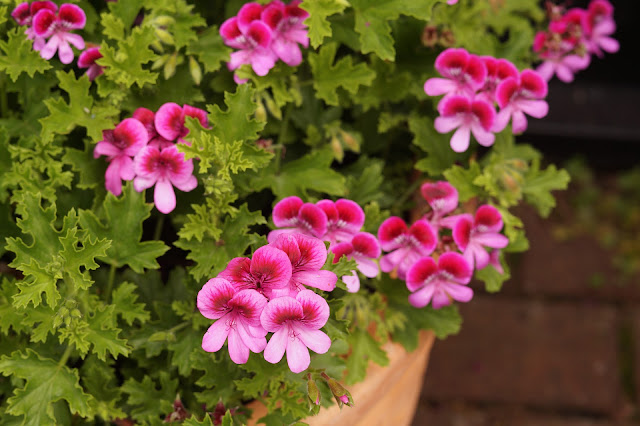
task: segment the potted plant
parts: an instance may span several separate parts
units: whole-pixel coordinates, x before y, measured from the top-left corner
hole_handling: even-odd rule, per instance
[[[546,113],[546,80],[554,74],[566,81],[591,53],[615,52],[611,4],[596,0],[581,12],[550,7],[550,29],[534,33],[548,24],[537,0],[507,1],[436,0],[372,2],[362,0],[224,1],[177,0],[47,1],[6,1],[0,9],[0,252],[2,256],[0,298],[0,423],[5,424],[137,423],[236,424],[259,421],[269,425],[311,421],[322,407],[354,405],[395,414],[386,397],[396,393],[410,408],[400,423],[410,421],[432,341],[457,332],[462,322],[456,305],[473,301],[472,276],[494,293],[510,275],[504,253],[526,251],[528,244],[521,220],[509,209],[526,201],[546,216],[555,205],[551,191],[566,188],[569,174],[543,162],[540,152],[513,139],[527,128],[526,114],[541,119]],[[388,391],[357,383],[368,379],[389,385]],[[530,67],[537,58],[544,61],[537,73]]]

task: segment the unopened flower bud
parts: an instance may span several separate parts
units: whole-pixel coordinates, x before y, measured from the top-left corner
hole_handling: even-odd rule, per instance
[[[334,157],[340,162],[342,162],[344,155],[344,151],[341,144],[339,139],[335,136],[334,135],[331,139],[330,144],[332,150],[334,154]]]
[[[360,145],[357,139],[352,136],[352,135],[345,131],[341,130],[340,135],[345,144],[348,148],[354,152],[359,153],[360,151]]]
[[[345,388],[336,380],[330,377],[324,373],[322,373],[322,377],[326,380],[329,387],[331,391],[334,396],[339,407],[342,408],[342,405],[352,406],[354,405],[353,400],[349,391]]]
[[[159,16],[154,19],[154,22],[156,25],[165,27],[174,23],[175,23],[175,19],[172,17],[165,15],[161,15],[163,16]]]
[[[320,393],[317,386],[316,382],[309,375],[307,384],[308,394],[309,399],[313,404],[318,405],[320,404]]]
[[[257,120],[262,122],[266,122],[267,118],[267,115],[266,110],[261,100],[257,102],[257,107],[255,113],[255,114]]]
[[[151,70],[156,70],[162,68],[169,58],[169,55],[167,54],[165,54],[161,56],[152,64]]]
[[[202,77],[202,72],[199,63],[191,56],[189,56],[189,67],[192,78],[195,84],[198,85],[201,83]]]
[[[177,64],[177,52],[174,52],[168,59],[164,66],[164,78],[167,79],[171,78],[175,73]]]
[[[424,46],[429,47],[433,47],[437,44],[438,40],[438,32],[437,27],[428,25],[424,29],[421,37],[421,41]]]
[[[173,45],[174,43],[174,39],[172,35],[167,31],[159,28],[158,27],[155,31],[156,36],[161,42],[169,45]]]

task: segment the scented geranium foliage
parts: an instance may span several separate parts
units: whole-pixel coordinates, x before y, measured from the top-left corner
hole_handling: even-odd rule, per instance
[[[294,424],[333,402],[353,406],[348,386],[365,378],[369,362],[389,363],[383,345],[392,339],[411,351],[417,346],[419,330],[431,330],[441,339],[460,330],[459,303],[473,303],[470,276],[484,283],[488,291],[498,291],[510,276],[508,253],[525,251],[529,244],[515,206],[529,202],[545,217],[556,204],[552,192],[566,187],[569,176],[520,139],[530,117],[545,119],[549,62],[556,75],[568,75],[557,65],[617,51],[611,3],[595,0],[585,10],[553,9],[549,23],[537,0],[494,2],[430,0],[375,2],[365,0],[241,1],[213,0],[122,0],[101,2],[4,1],[0,7],[0,291],[0,424],[156,423],[179,420],[189,424],[240,425],[248,421],[247,401],[259,399],[268,407],[267,424]]]

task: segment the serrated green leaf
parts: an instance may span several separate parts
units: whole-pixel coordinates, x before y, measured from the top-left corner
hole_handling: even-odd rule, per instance
[[[352,331],[351,335],[349,336],[348,341],[352,351],[346,362],[347,374],[345,377],[345,383],[350,384],[356,383],[365,379],[367,368],[370,360],[382,366],[388,365],[389,361],[388,357],[385,351],[381,348],[381,344],[378,342],[365,330],[356,329]]]
[[[530,172],[527,174],[525,184],[522,189],[524,196],[527,201],[535,206],[543,217],[547,217],[556,203],[551,191],[567,189],[570,179],[569,174],[563,169],[558,170],[553,164],[541,171],[539,161],[534,161]]]
[[[157,55],[149,47],[156,39],[154,29],[151,27],[135,27],[129,36],[123,40],[117,42],[117,48],[109,45],[104,39],[100,47],[100,53],[104,56],[96,61],[97,63],[105,68],[104,73],[104,77],[128,88],[135,84],[141,88],[146,84],[150,84],[155,83],[158,73],[144,69],[144,65],[151,61],[157,59]]]
[[[448,137],[435,131],[432,118],[426,116],[420,117],[414,115],[409,118],[409,126],[410,130],[414,135],[413,143],[422,149],[428,156],[418,161],[415,166],[418,170],[423,171],[434,177],[442,174],[445,170],[453,165],[459,155],[451,149]]]
[[[128,395],[127,403],[134,407],[130,414],[135,420],[148,423],[157,423],[162,415],[171,412],[178,384],[178,379],[171,380],[169,373],[162,371],[159,374],[159,386],[146,374],[141,383],[130,377],[122,386],[121,390]]]
[[[118,336],[121,330],[113,326],[115,306],[111,305],[104,307],[99,307],[87,316],[88,327],[85,340],[93,345],[92,352],[96,354],[100,360],[106,361],[107,352],[116,359],[120,355],[128,356],[132,348],[128,346],[126,340],[118,338]]]
[[[503,261],[503,255],[501,255],[501,262],[504,272],[500,273],[492,264],[475,272],[474,278],[484,282],[486,291],[490,293],[494,293],[500,291],[504,282],[510,279],[511,276],[509,268],[507,263]]]
[[[357,94],[359,86],[370,86],[377,74],[364,63],[359,63],[353,66],[352,56],[347,56],[340,59],[334,64],[334,60],[338,46],[335,42],[321,46],[318,54],[310,53],[308,58],[314,77],[313,85],[318,97],[322,99],[329,105],[338,105],[338,95],[336,91],[340,86],[353,95]]]
[[[243,392],[235,387],[234,382],[246,376],[246,372],[230,360],[227,350],[223,348],[217,353],[213,354],[202,351],[192,354],[192,367],[197,370],[201,370],[205,373],[197,379],[196,384],[204,388],[204,391],[196,395],[198,400],[203,403],[211,404],[212,401],[217,401],[221,399],[224,401],[239,400]],[[248,361],[249,364],[257,360],[258,355],[251,354]]]
[[[13,82],[16,82],[19,76],[23,73],[27,73],[29,77],[33,77],[35,73],[41,73],[51,68],[49,62],[41,57],[39,53],[33,49],[33,41],[27,39],[22,28],[17,27],[7,32],[8,40],[0,40],[0,50],[5,54],[0,54],[0,70],[4,71],[10,77]]]
[[[93,155],[93,148],[96,146],[86,139],[84,142],[85,147],[84,151],[73,148],[65,147],[65,153],[62,159],[65,163],[71,165],[72,170],[78,173],[79,177],[77,187],[81,189],[90,189],[95,188],[104,184],[105,176],[105,167],[101,167],[104,163],[97,163]]]
[[[230,143],[234,141],[253,141],[258,139],[259,133],[264,128],[264,123],[253,119],[257,106],[253,99],[254,90],[248,85],[238,85],[235,93],[225,92],[224,99],[228,110],[224,111],[217,105],[207,105],[210,120],[213,125],[213,134],[217,137],[224,143]]]
[[[24,352],[20,351],[13,352],[10,356],[3,356],[0,360],[0,373],[6,376],[11,375],[26,380],[24,387],[15,390],[13,396],[7,400],[8,404],[8,413],[17,416],[24,416],[22,424],[38,426],[55,422],[53,405],[57,401],[64,399],[68,404],[70,411],[83,417],[88,417],[92,415],[90,408],[91,396],[84,393],[82,388],[79,384],[78,372],[65,366],[60,366],[57,361],[47,358],[43,358],[33,350],[27,348]]]
[[[460,201],[464,202],[475,196],[481,195],[483,193],[482,189],[473,184],[475,180],[481,173],[481,168],[477,162],[472,162],[468,169],[455,165],[443,172],[443,174],[446,180],[458,190]]]
[[[251,374],[250,376],[239,380],[235,380],[234,383],[238,390],[242,392],[245,398],[256,398],[263,394],[266,390],[272,388],[273,384],[278,384],[283,381],[289,369],[286,361],[281,361],[274,365],[268,362],[259,356],[250,356],[246,364],[239,366],[245,371]]]
[[[318,48],[322,43],[325,37],[330,37],[332,33],[330,24],[327,18],[332,15],[343,12],[345,8],[350,4],[345,0],[304,0],[300,5],[301,8],[309,12],[309,16],[304,22],[309,28],[308,34],[313,47]]]
[[[142,235],[142,224],[150,215],[152,205],[145,203],[143,195],[135,191],[131,182],[124,186],[121,197],[116,197],[109,193],[104,203],[104,220],[102,221],[90,210],[79,210],[79,223],[93,235],[101,238],[105,238],[113,242],[111,247],[106,251],[106,255],[98,258],[117,267],[127,265],[140,274],[145,269],[155,269],[159,267],[156,259],[167,251],[168,247],[162,241],[150,241],[140,242]]]
[[[172,352],[171,363],[178,368],[178,371],[182,376],[189,377],[193,368],[191,364],[191,354],[196,351],[202,351],[202,333],[199,331],[191,329],[184,329],[176,337],[176,341],[168,345],[168,349]]]
[[[187,55],[196,55],[204,67],[205,72],[214,72],[221,68],[222,63],[228,61],[230,53],[232,49],[226,46],[223,41],[216,26],[212,26],[198,34],[197,41],[190,43],[187,47]]]
[[[137,319],[142,325],[150,319],[150,313],[145,310],[145,304],[137,302],[138,295],[134,293],[137,287],[135,284],[128,282],[123,282],[120,286],[113,291],[111,298],[114,309],[114,314],[118,315],[131,326]]]
[[[93,412],[98,416],[107,421],[127,417],[127,415],[122,409],[118,407],[118,403],[121,397],[121,392],[117,382],[116,370],[112,366],[105,362],[100,361],[94,356],[88,356],[83,362],[80,369],[82,385],[93,398],[90,401],[90,406]]]
[[[8,335],[12,328],[15,333],[19,333],[25,329],[23,322],[26,312],[22,309],[16,309],[12,304],[12,300],[18,289],[17,288],[14,282],[10,281],[7,277],[3,277],[0,287],[0,332],[3,334]]]
[[[125,28],[130,28],[145,2],[145,0],[129,0],[121,2],[110,2],[108,5],[110,11],[112,15],[122,21]]]

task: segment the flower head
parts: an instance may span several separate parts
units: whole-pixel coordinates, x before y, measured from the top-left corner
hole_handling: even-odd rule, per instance
[[[298,196],[291,196],[283,199],[276,204],[273,209],[273,220],[276,227],[286,229],[279,229],[271,231],[268,236],[268,241],[273,242],[280,234],[287,233],[300,233],[318,238],[322,238],[325,234],[327,230],[327,216],[321,208],[311,203],[304,203]]]
[[[216,352],[221,349],[227,338],[230,358],[237,364],[243,364],[247,362],[250,351],[257,353],[261,352],[266,346],[266,332],[260,322],[260,316],[267,303],[266,298],[255,290],[238,290],[223,278],[213,278],[206,283],[197,295],[197,306],[204,317],[217,320],[209,328],[203,337],[202,348],[208,352]]]
[[[496,97],[501,110],[497,115],[493,130],[497,132],[502,131],[510,120],[512,121],[512,129],[513,133],[520,133],[525,131],[527,127],[527,121],[525,113],[536,118],[541,118],[547,115],[548,111],[548,105],[546,101],[542,100],[547,94],[547,82],[537,72],[527,69],[522,71],[518,78],[510,77],[504,80],[498,87],[496,93]]]
[[[262,21],[268,25],[272,31],[272,40],[271,49],[282,61],[291,66],[298,66],[302,61],[302,54],[298,43],[308,48],[309,40],[307,33],[307,27],[303,22],[310,14],[299,7],[300,1],[294,1],[285,6],[281,1],[274,1],[265,7],[261,14]]]
[[[154,122],[157,133],[163,138],[169,141],[181,140],[189,133],[189,129],[185,125],[185,117],[189,116],[198,119],[204,128],[209,128],[207,114],[204,110],[187,105],[180,107],[177,103],[170,102],[162,105],[155,114]]]
[[[453,229],[453,238],[458,248],[462,251],[464,257],[472,268],[481,269],[489,265],[490,257],[485,248],[488,247],[496,249],[500,249],[506,247],[509,242],[506,236],[499,233],[503,226],[502,217],[500,213],[495,207],[488,205],[484,205],[479,207],[474,216],[467,214],[460,215]]]
[[[358,204],[351,200],[345,199],[340,199],[335,202],[328,200],[321,200],[315,204],[327,215],[327,228],[326,233],[321,237],[326,241],[333,243],[341,241],[349,241],[363,226],[365,219],[365,215],[363,210]]]
[[[135,110],[132,117],[138,120],[146,127],[148,135],[148,146],[154,146],[160,150],[175,144],[171,141],[166,139],[158,134],[155,125],[155,113],[147,108],[140,107]]]
[[[493,106],[486,101],[479,98],[473,100],[465,96],[457,95],[451,95],[442,99],[438,106],[438,110],[441,115],[435,119],[434,124],[436,130],[440,133],[447,133],[457,128],[450,141],[450,146],[456,152],[462,152],[466,151],[469,145],[471,132],[481,145],[486,146],[491,146],[495,140],[495,136],[491,131],[494,124],[496,114]]]
[[[436,58],[435,67],[438,72],[446,78],[432,78],[426,81],[424,87],[425,93],[430,96],[436,96],[445,94],[449,95],[456,94],[472,95],[478,90],[484,86],[487,74],[487,70],[483,61],[478,57],[468,53],[465,49],[459,48],[450,48],[445,50]]]
[[[449,183],[445,181],[440,181],[436,182],[426,182],[421,187],[421,193],[423,197],[428,203],[432,210],[428,220],[437,229],[441,228],[440,219],[457,208],[458,206],[458,190]]]
[[[286,296],[271,300],[264,309],[261,315],[260,320],[264,329],[274,333],[268,343],[264,351],[264,359],[271,363],[276,363],[280,361],[286,351],[288,365],[292,372],[298,373],[307,369],[310,363],[310,357],[308,349],[320,354],[326,353],[331,345],[331,340],[325,333],[319,330],[326,324],[329,317],[329,307],[325,299],[310,290],[301,290],[295,298]]]
[[[138,192],[155,185],[154,196],[155,205],[160,212],[167,214],[174,210],[176,205],[174,186],[184,192],[189,192],[197,186],[197,181],[193,173],[193,159],[185,160],[185,156],[174,144],[161,150],[154,146],[146,145],[136,156],[134,160],[134,168],[136,176],[134,180],[134,188]]]
[[[84,28],[86,21],[86,16],[83,10],[75,4],[63,4],[60,8],[57,13],[49,8],[46,7],[39,10],[33,17],[33,30],[36,37],[48,40],[44,46],[34,43],[34,48],[40,52],[41,57],[48,60],[52,58],[57,52],[61,62],[65,64],[73,62],[74,54],[69,44],[71,44],[81,50],[85,48],[85,44],[83,38],[79,35],[70,33],[71,30]]]
[[[88,68],[86,73],[90,81],[92,81],[98,76],[104,73],[104,68],[95,62],[96,60],[103,57],[99,50],[99,47],[90,47],[81,53],[78,59],[78,68]]]
[[[358,270],[367,277],[372,278],[377,276],[379,272],[378,265],[374,259],[378,259],[381,254],[381,247],[376,237],[369,233],[361,232],[352,237],[351,242],[342,242],[330,247],[335,256],[332,263],[337,263],[343,255],[350,259],[356,260]],[[346,275],[341,278],[347,286],[348,291],[354,293],[358,291],[360,287],[360,281],[357,272],[354,270],[351,275]]]
[[[603,57],[603,52],[614,53],[618,51],[620,47],[618,41],[609,36],[616,31],[616,25],[613,16],[613,6],[608,0],[592,0],[589,5],[582,22],[588,51],[595,54],[599,57]]]
[[[409,228],[401,218],[393,216],[384,221],[380,226],[378,233],[378,239],[380,242],[382,250],[389,252],[380,259],[380,266],[383,272],[390,272],[397,268],[397,274],[400,279],[405,279],[407,271],[419,258],[430,255],[434,250],[438,242],[438,237],[436,232],[430,223],[422,219],[415,222]]]
[[[105,188],[118,197],[122,191],[122,184],[121,179],[126,180],[132,180],[135,175],[132,157],[139,153],[144,147],[147,141],[148,136],[145,128],[137,119],[129,118],[124,120],[113,130],[107,130],[103,131],[103,140],[98,143],[94,150],[94,158],[104,155],[109,162],[105,176]]]
[[[462,255],[454,252],[446,252],[440,256],[437,263],[430,257],[421,258],[412,266],[407,275],[407,287],[412,293],[409,297],[409,302],[416,308],[426,307],[431,301],[434,310],[451,304],[451,299],[462,302],[468,302],[473,296],[473,290],[465,285],[470,282],[473,270]]]
[[[277,57],[271,49],[272,32],[268,25],[260,20],[251,20],[248,24],[249,18],[242,18],[240,16],[230,18],[223,23],[220,28],[220,33],[225,43],[229,46],[240,50],[232,53],[227,67],[232,71],[244,64],[250,64],[257,75],[262,76],[266,75],[275,64]],[[249,17],[251,12],[246,12]]]
[[[484,85],[480,90],[478,96],[492,104],[495,102],[495,92],[499,84],[507,78],[512,77],[517,77],[519,73],[514,64],[507,60],[502,58],[498,59],[490,56],[484,56],[480,58],[484,63],[487,70],[487,77]]]

